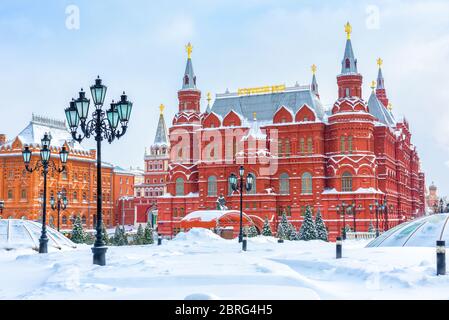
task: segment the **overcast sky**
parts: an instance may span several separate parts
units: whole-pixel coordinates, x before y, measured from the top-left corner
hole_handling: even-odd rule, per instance
[[[219,93],[237,88],[279,84],[308,84],[311,78],[310,67],[314,62],[318,67],[317,77],[323,104],[330,105],[335,101],[337,93],[336,80],[345,45],[344,23],[349,20],[353,26],[352,40],[360,71],[364,77],[364,98],[369,98],[369,84],[377,75],[376,58],[380,56],[385,61],[383,70],[386,88],[397,118],[405,115],[410,124],[414,143],[418,148],[428,185],[434,180],[444,194],[449,194],[449,99],[449,1],[269,1],[199,0],[195,1],[85,0],[62,1],[2,0],[0,4],[1,73],[0,132],[12,137],[25,127],[34,113],[64,120],[64,109],[81,87],[87,88],[99,73],[109,88],[107,100],[117,99],[122,90],[126,90],[134,106],[128,134],[104,149],[104,159],[125,167],[143,165],[144,148],[152,143],[158,119],[158,105],[166,104],[166,117],[168,125],[177,109],[177,91],[181,86],[186,57],[184,46],[190,40],[194,47],[192,57],[198,85],[203,92],[202,109],[206,104],[206,92]]]

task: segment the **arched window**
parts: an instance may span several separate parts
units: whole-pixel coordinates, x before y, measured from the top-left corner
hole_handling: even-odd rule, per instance
[[[312,176],[309,172],[305,172],[302,176],[302,188],[301,193],[304,194],[312,194]]]
[[[290,141],[289,139],[285,139],[285,154],[286,156],[290,156]]]
[[[184,84],[187,85],[189,84],[189,77],[186,75],[185,74],[184,80]]]
[[[344,172],[341,179],[342,179],[342,191],[345,192],[349,192],[353,191],[352,176],[353,175],[349,172]]]
[[[82,217],[82,224],[85,225],[87,221],[86,217],[84,214]]]
[[[309,137],[307,141],[308,149],[308,153],[313,153],[313,142],[312,137]]]
[[[348,152],[351,153],[353,149],[352,142],[353,142],[353,138],[354,137],[350,136],[348,138]]]
[[[282,143],[283,143],[282,139],[278,139],[278,156],[281,157],[283,152],[283,147]]]
[[[208,179],[208,196],[217,196],[217,178],[214,176],[210,176]]]
[[[248,192],[246,193],[251,194],[256,194],[257,189],[256,188],[256,176],[254,174],[250,173],[249,175],[251,175],[253,179],[252,189]]]
[[[284,174],[281,174],[279,179],[280,187],[279,186],[280,194],[282,195],[286,195],[290,193],[289,179],[289,175],[286,173],[282,173]]]
[[[302,155],[305,151],[305,142],[304,138],[300,138],[300,153],[302,153]]]
[[[350,68],[350,62],[349,58],[346,58],[345,63],[345,68],[348,69]]]
[[[13,198],[13,192],[10,188],[8,191],[8,200],[12,200]]]
[[[65,171],[63,171],[62,174],[62,178],[63,180],[67,180],[68,178],[67,172]]]
[[[342,153],[346,152],[345,151],[345,137],[343,136],[341,136],[340,141],[340,148]]]
[[[182,178],[177,178],[176,181],[176,196],[183,196],[185,195],[184,186],[184,179]]]
[[[73,201],[76,202],[78,201],[77,193],[75,190],[73,193]]]
[[[228,195],[232,195],[233,191],[231,183],[232,177],[236,177],[235,174],[231,174],[228,180]],[[238,181],[237,183],[239,183]]]
[[[27,198],[27,193],[26,189],[22,189],[21,192],[21,198],[22,200],[26,200]]]

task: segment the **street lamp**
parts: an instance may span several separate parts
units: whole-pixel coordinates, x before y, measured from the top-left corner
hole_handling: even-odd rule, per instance
[[[376,238],[379,237],[379,210],[381,206],[380,205],[378,201],[376,199],[375,203],[376,213]]]
[[[51,140],[51,136],[46,132],[41,140],[42,149],[41,147],[40,152],[40,160],[37,161],[34,167],[30,167],[32,152],[27,145],[22,152],[23,160],[24,161],[26,170],[31,173],[35,171],[39,171],[42,170],[44,181],[43,200],[42,227],[41,236],[39,240],[40,243],[39,248],[39,253],[47,253],[48,251],[47,247],[48,239],[46,231],[46,207],[47,185],[47,175],[50,169],[59,173],[61,173],[66,169],[66,165],[69,153],[66,147],[62,147],[60,153],[59,151],[60,160],[62,167],[57,166],[54,161],[50,160],[51,154],[50,146]]]
[[[444,203],[442,197],[439,202],[440,204],[439,208],[440,206],[440,213],[443,213],[444,209],[443,210]]]
[[[388,209],[388,204],[387,199],[385,194],[384,199],[384,222],[385,220],[384,227],[384,231],[388,231],[389,227],[388,214],[389,214]]]
[[[0,220],[1,218],[2,213],[3,215],[4,204],[4,200],[0,200]]]
[[[59,191],[57,194],[57,201],[55,204],[55,200],[54,196],[51,196],[50,201],[51,207],[53,211],[57,210],[58,214],[57,219],[57,227],[58,233],[60,230],[60,212],[66,210],[68,203],[68,201],[66,195]]]
[[[71,101],[69,107],[65,109],[66,118],[71,131],[72,137],[79,142],[86,138],[94,137],[97,144],[97,208],[96,239],[92,249],[93,255],[93,263],[102,266],[106,265],[106,253],[107,249],[102,239],[102,203],[101,144],[104,139],[111,143],[117,138],[118,139],[126,133],[133,104],[128,100],[124,91],[121,96],[120,101],[116,103],[113,100],[109,109],[105,111],[103,109],[107,88],[103,84],[99,76],[95,81],[94,85],[90,87],[91,94],[95,109],[92,115],[92,119],[88,121],[90,100],[86,98],[85,93],[82,88],[79,94],[79,98]],[[77,133],[78,127],[80,127],[83,135]],[[117,130],[119,122],[121,126],[121,130]]]
[[[252,175],[250,174],[247,175],[245,187],[244,184],[244,167],[240,166],[239,172],[240,178],[240,185],[238,186],[237,182],[237,178],[235,175],[231,175],[230,180],[230,182],[232,190],[241,192],[240,193],[240,221],[239,238],[239,242],[243,242],[243,191],[246,190],[247,192],[251,191],[252,187],[253,187],[254,179]]]
[[[343,200],[342,204],[343,220],[343,240],[346,240],[346,213],[347,207],[346,209],[346,204]]]

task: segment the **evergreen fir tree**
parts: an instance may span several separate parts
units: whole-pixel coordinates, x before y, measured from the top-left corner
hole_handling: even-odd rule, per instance
[[[85,242],[85,234],[83,229],[81,217],[78,215],[75,219],[73,226],[71,240],[75,243],[76,243],[80,244]]]
[[[248,232],[247,234],[249,238],[257,237],[258,236],[258,232],[255,226],[253,224],[252,226],[248,228]]]
[[[318,241],[319,240],[328,241],[328,233],[324,222],[322,218],[320,210],[318,210],[315,219],[315,224],[317,236]]]
[[[94,234],[89,233],[85,233],[84,242],[86,244],[90,245],[94,244],[95,240],[95,238]]]
[[[141,224],[139,224],[137,232],[134,238],[134,244],[137,245],[143,245],[144,243],[144,230]]]
[[[264,223],[262,233],[263,236],[271,236],[273,235],[272,232],[268,218],[269,217],[266,217]]]
[[[104,223],[102,223],[102,239],[105,245],[107,246],[111,245],[111,241],[107,232],[107,231],[106,227]]]
[[[281,220],[281,221],[278,226],[277,235],[278,238],[281,239],[285,240],[289,239],[290,229],[288,220],[285,213],[283,213]]]
[[[115,230],[113,241],[114,245],[119,246],[123,246],[128,244],[127,238],[125,233],[124,228],[123,228],[118,225],[117,226]]]
[[[150,222],[148,221],[145,227],[144,232],[143,244],[147,245],[148,244],[153,244],[154,242],[153,228],[152,227]]]
[[[312,216],[312,210],[310,206],[307,206],[305,213],[304,220],[301,226],[299,234],[299,239],[307,241],[312,240],[316,240],[317,238],[317,233],[315,225]]]
[[[288,227],[288,239],[292,241],[298,240],[298,234],[296,229],[293,224],[289,222]]]

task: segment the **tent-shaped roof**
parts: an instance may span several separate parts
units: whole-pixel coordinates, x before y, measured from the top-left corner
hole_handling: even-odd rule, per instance
[[[449,214],[436,214],[434,215],[426,216],[398,226],[386,232],[368,244],[367,247],[434,247],[437,240],[444,240],[449,244]]]
[[[0,249],[10,250],[20,248],[28,248],[38,250],[39,246],[39,239],[41,234],[42,224],[28,220],[8,219],[0,219]],[[59,249],[66,248],[76,248],[75,244],[63,235],[50,227],[47,227],[48,246]]]

